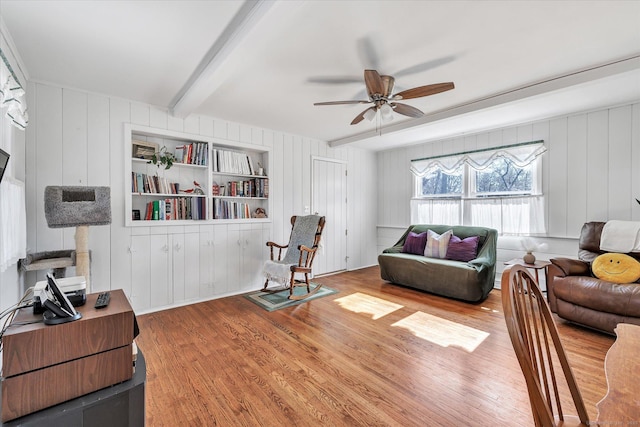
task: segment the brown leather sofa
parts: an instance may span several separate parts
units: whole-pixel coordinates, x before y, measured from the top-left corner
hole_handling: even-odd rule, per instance
[[[600,251],[600,237],[605,222],[590,222],[583,225],[579,242],[578,260],[565,258],[558,258],[552,259],[548,272],[547,284],[548,298],[551,310],[563,319],[608,333],[613,334],[617,323],[629,323],[640,325],[640,283],[617,284],[598,279],[591,272],[591,262],[599,255],[607,251]],[[640,260],[640,253],[629,253],[628,255]]]

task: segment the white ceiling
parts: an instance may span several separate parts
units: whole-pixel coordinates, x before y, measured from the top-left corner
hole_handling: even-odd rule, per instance
[[[219,1],[104,1],[0,0],[0,14],[15,44],[30,79],[128,99],[168,108],[180,117],[194,113],[329,141],[334,145],[349,143],[377,150],[501,126],[633,101],[640,99],[640,1],[287,1],[265,2]],[[405,102],[427,113],[422,119],[410,119],[397,115],[388,127],[366,120],[355,126],[349,124],[367,105],[313,106],[314,102],[366,98],[362,76],[365,67],[396,76],[396,91],[433,83],[454,81],[455,90]],[[349,83],[328,83],[335,78]]]

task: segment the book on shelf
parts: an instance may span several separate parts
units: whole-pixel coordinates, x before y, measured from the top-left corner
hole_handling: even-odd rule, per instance
[[[151,201],[146,204],[145,220],[161,221],[180,220],[207,220],[206,199],[201,197],[193,198],[178,197]]]
[[[252,179],[240,181],[228,181],[226,186],[227,192],[226,196],[235,197],[251,197],[268,198],[268,178],[252,178]],[[217,194],[215,190],[213,192],[213,196],[220,194],[221,193],[220,188],[216,183],[217,189]]]
[[[250,205],[246,203],[239,202],[221,199],[214,199],[214,210],[213,215],[214,219],[247,219],[251,218]]]
[[[178,163],[204,166],[208,165],[208,143],[194,143],[196,142],[176,146],[174,154]]]
[[[172,194],[179,194],[179,184],[174,182],[170,182],[165,178],[161,178],[157,176],[144,174],[140,173],[132,172],[132,193],[149,193]]]
[[[227,150],[217,149],[212,149],[212,168],[213,172],[243,175],[254,175],[255,173],[251,157],[246,153]]]

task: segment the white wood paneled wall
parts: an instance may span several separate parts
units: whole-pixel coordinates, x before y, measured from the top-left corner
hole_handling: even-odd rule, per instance
[[[589,221],[605,221],[611,219],[640,220],[640,206],[634,200],[640,197],[640,102],[620,106],[545,120],[386,151],[378,152],[378,252],[394,244],[410,222],[410,200],[413,190],[413,177],[409,171],[410,159],[543,139],[548,150],[543,157],[543,191],[546,197],[545,215],[549,238],[539,239],[550,244],[546,254],[538,254],[540,260],[560,256],[577,257],[577,240],[583,223]],[[498,244],[498,262],[522,255],[517,239],[500,237]]]
[[[254,224],[142,227],[124,228],[124,131],[123,123],[130,123],[272,147],[271,163],[268,169],[272,201],[270,216],[272,221],[263,237],[282,242],[287,241],[290,231],[289,216],[304,214],[304,207],[311,205],[311,156],[318,156],[340,159],[348,162],[349,227],[348,252],[350,269],[376,264],[376,161],[375,153],[350,147],[332,148],[322,141],[202,116],[190,116],[183,120],[173,117],[164,109],[123,99],[88,93],[41,83],[31,83],[29,87],[31,125],[27,130],[26,155],[28,233],[28,247],[31,252],[74,248],[74,229],[50,229],[45,222],[43,201],[44,189],[47,185],[107,185],[111,186],[112,225],[90,227],[90,248],[92,252],[92,291],[122,288],[130,296],[135,295],[142,301],[138,308],[147,310],[177,303],[174,299],[187,301],[193,289],[185,286],[193,271],[172,280],[171,297],[151,296],[152,278],[164,274],[173,274],[189,267],[190,259],[176,258],[175,252],[169,255],[176,265],[174,269],[160,273],[149,270],[157,268],[152,260],[146,260],[141,247],[157,240],[184,247],[195,244],[214,247],[219,236],[227,237],[249,232]],[[209,272],[202,262],[198,262],[200,275],[214,274],[218,282],[238,279],[220,271]],[[226,251],[212,249],[215,265],[223,266],[233,260],[224,259]],[[223,283],[218,283],[217,295],[243,290]],[[245,253],[242,258],[255,264],[260,256],[255,253]],[[41,280],[31,273],[26,282]],[[207,253],[201,250],[200,257]]]

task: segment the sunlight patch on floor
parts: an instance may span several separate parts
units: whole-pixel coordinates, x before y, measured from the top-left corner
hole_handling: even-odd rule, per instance
[[[416,336],[443,347],[448,347],[452,346],[461,348],[469,352],[473,352],[490,334],[480,330],[422,312],[417,312],[395,323],[391,326],[406,328]]]
[[[373,321],[404,307],[402,305],[396,304],[386,300],[358,292],[338,299],[334,300],[336,302],[343,308],[356,313],[362,313],[371,314]]]

